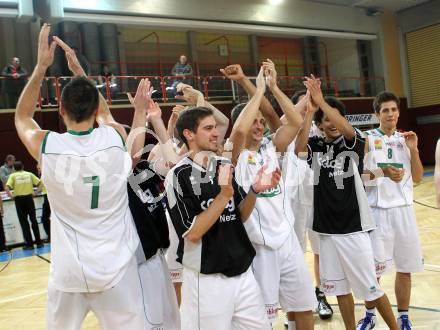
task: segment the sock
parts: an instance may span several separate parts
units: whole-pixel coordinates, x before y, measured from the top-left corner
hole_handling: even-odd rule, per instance
[[[288,321],[288,330],[296,330],[296,326],[295,321]]]
[[[398,309],[398,317],[400,317],[404,315],[408,316],[408,310],[402,310]]]
[[[366,311],[371,314],[374,314],[375,316],[375,307],[374,307],[371,309],[366,308]]]

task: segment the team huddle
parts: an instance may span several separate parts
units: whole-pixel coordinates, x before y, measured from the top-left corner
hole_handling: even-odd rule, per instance
[[[411,290],[411,273],[423,271],[422,253],[413,206],[413,183],[422,180],[423,168],[418,154],[416,133],[398,131],[399,99],[390,92],[382,92],[375,98],[373,106],[381,127],[364,132],[354,129],[345,118],[345,105],[335,98],[323,96],[320,79],[305,76],[304,89],[290,99],[278,88],[276,67],[271,60],[264,61],[254,85],[237,64],[220,70],[226,78],[236,81],[249,95],[249,102],[234,106],[229,118],[204,99],[203,94],[187,84],[179,84],[178,89],[191,107],[175,106],[166,127],[159,105],[151,99],[153,89],[148,79],[141,79],[135,96],[129,98],[135,110],[131,127],[116,123],[105,100],[85,74],[71,48],[56,36],[48,43],[50,25],[44,24],[40,33],[37,65],[18,102],[15,121],[19,136],[31,155],[39,162],[52,210],[51,229],[51,267],[48,286],[47,329],[79,329],[88,311],[93,311],[103,329],[215,329],[270,329],[281,308],[287,315],[287,329],[314,329],[314,311],[323,319],[332,318],[333,311],[324,296],[336,296],[346,329],[370,330],[376,326],[375,311],[376,307],[389,329],[411,329],[408,313]],[[75,76],[62,90],[60,113],[68,130],[62,134],[41,129],[33,118],[39,87],[59,45],[64,50],[69,68]],[[393,263],[397,272],[395,289],[399,314],[396,321],[389,300],[379,284],[380,276],[391,270]],[[314,255],[314,284],[304,257],[308,236]],[[356,324],[353,296],[365,301],[365,317]],[[159,142],[152,148],[145,145],[146,132],[153,133]],[[266,96],[270,92],[282,112],[281,119]],[[147,159],[141,158],[145,150],[149,152]]]

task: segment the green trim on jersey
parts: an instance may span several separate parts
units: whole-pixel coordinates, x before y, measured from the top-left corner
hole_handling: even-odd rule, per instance
[[[85,131],[82,131],[68,130],[67,133],[74,135],[80,136],[85,135],[87,135],[91,133],[94,129],[94,127],[92,127]]]
[[[51,152],[47,153],[44,154],[49,155],[60,155],[71,156],[84,157],[88,157],[102,151],[108,150],[114,148],[120,149],[121,150],[125,152],[127,151],[126,148],[124,148],[120,146],[111,146],[106,148],[97,150],[92,153],[93,154],[87,155],[77,155],[73,154],[55,153]]]
[[[45,153],[45,150],[48,136],[51,131],[47,131],[44,137],[41,148],[41,152],[42,154]]]
[[[388,162],[386,163],[379,162],[378,164],[377,162],[377,166],[382,169],[388,166],[392,166],[398,168],[403,169],[403,163]]]
[[[382,135],[383,136],[385,136],[385,134],[383,130],[379,127],[375,129],[377,130],[376,131]]]

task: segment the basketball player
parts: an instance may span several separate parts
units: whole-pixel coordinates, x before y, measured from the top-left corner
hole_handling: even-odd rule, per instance
[[[277,185],[281,174],[277,171],[267,174],[262,171],[258,172],[254,182],[247,194],[236,182],[233,176],[233,169],[228,160],[217,156],[219,135],[212,110],[202,107],[187,109],[181,113],[177,122],[178,134],[187,146],[190,153],[171,170],[166,179],[166,186],[169,213],[179,238],[178,259],[184,266],[183,277],[181,311],[182,330],[207,329],[219,330],[230,329],[271,329],[267,319],[259,287],[250,268],[255,252],[242,223],[248,218],[254,207],[257,193]]]
[[[318,302],[318,306],[317,311],[321,319],[327,319],[332,317],[333,311],[324,294],[320,289],[319,262],[319,235],[311,229],[311,223],[313,219],[313,173],[305,160],[298,158],[294,152],[295,146],[295,140],[288,146],[288,151],[283,161],[283,177],[286,181],[286,194],[289,199],[288,205],[292,207],[292,211],[295,218],[294,229],[304,253],[306,250],[306,233],[308,235],[312,251],[314,255],[314,272],[316,285],[315,292]],[[291,99],[296,108],[304,119],[308,105],[307,104],[306,89],[295,93]],[[312,122],[312,126],[308,137],[319,136],[323,135],[314,122]],[[286,118],[281,118],[282,122]]]
[[[80,329],[82,321],[90,309],[95,313],[103,329],[145,329],[140,285],[134,253],[139,243],[128,206],[127,189],[127,178],[131,171],[131,158],[125,149],[125,130],[116,122],[102,123],[97,129],[93,128],[94,121],[109,109],[104,110],[105,102],[93,84],[86,78],[73,50],[56,37],[48,44],[50,26],[44,23],[39,36],[37,65],[19,100],[15,116],[15,124],[19,137],[30,153],[41,164],[42,178],[46,186],[52,210],[52,259],[48,286],[47,329]],[[48,67],[52,64],[57,43],[65,52],[69,68],[76,77],[63,88],[60,112],[68,132],[61,134],[41,129],[33,118],[41,83]],[[142,79],[140,91],[147,96],[148,90]],[[145,109],[136,109],[134,113],[143,112]]]
[[[417,135],[413,132],[399,133],[397,129],[399,114],[399,100],[393,93],[385,91],[378,94],[373,103],[373,107],[381,125],[377,128],[366,132],[367,136],[365,149],[366,153],[365,168],[370,177],[370,181],[366,182],[366,190],[373,217],[377,224],[377,229],[371,233],[371,237],[376,265],[376,274],[378,278],[391,270],[393,262],[396,268],[395,291],[399,316],[397,320],[399,329],[406,330],[411,329],[408,313],[410,303],[411,287],[411,273],[423,271],[423,261],[420,241],[413,204],[413,182],[419,183],[423,177],[423,167],[419,156]],[[366,317],[359,322],[359,329],[372,329],[375,323],[374,306],[366,302]]]
[[[305,154],[315,176],[313,230],[320,234],[320,264],[321,288],[326,294],[337,296],[339,307],[346,329],[352,330],[356,329],[352,291],[358,299],[363,299],[378,307],[381,314],[390,329],[396,330],[397,326],[387,297],[380,288],[375,275],[374,257],[368,232],[376,227],[370,213],[367,199],[360,176],[363,169],[364,141],[360,133],[353,128],[344,117],[345,106],[337,99],[329,97],[325,99],[322,94],[320,81],[312,76],[306,79],[305,84],[310,94],[307,111],[303,128],[297,138],[295,152]],[[317,125],[324,133],[325,137],[308,137],[313,118]]]
[[[255,208],[245,226],[250,239],[256,250],[256,256],[253,263],[254,274],[262,290],[268,316],[271,321],[276,320],[279,303],[287,314],[289,329],[295,329],[295,325],[300,329],[313,329],[313,318],[312,311],[318,306],[313,290],[312,282],[308,272],[303,253],[293,229],[293,217],[284,206],[285,194],[285,185],[283,179],[277,187],[258,194]],[[278,159],[279,153],[284,153],[295,137],[302,123],[301,117],[290,100],[278,87],[276,81],[277,77],[274,64],[268,59],[262,67],[269,88],[279,104],[287,120],[287,124],[280,126],[270,138],[263,137],[266,121],[259,109],[265,90],[265,85],[260,83],[262,71],[257,78],[257,86],[255,94],[245,107],[238,105],[232,110],[232,119],[234,126],[231,133],[230,140],[234,146],[233,159],[237,159],[236,180],[247,190],[251,183],[249,179],[254,177],[257,172],[266,167],[270,169],[278,168],[279,164]]]

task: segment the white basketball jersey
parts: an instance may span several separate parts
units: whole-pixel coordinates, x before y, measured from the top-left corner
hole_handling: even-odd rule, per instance
[[[265,245],[271,248],[276,249],[280,247],[293,229],[293,218],[289,221],[289,208],[286,204],[285,197],[285,186],[284,181],[282,178],[276,187],[258,194],[254,210],[249,218],[244,224],[249,237],[253,244]],[[266,172],[271,172],[280,167],[278,160],[275,146],[271,140],[264,138],[263,142],[258,152],[246,150],[248,149],[243,150],[239,157],[235,171],[235,177],[238,183],[245,191],[249,191],[250,187],[253,183],[256,177],[257,173],[263,165],[267,166]]]
[[[402,134],[396,131],[390,136],[385,135],[380,128],[366,131],[369,147],[368,154],[366,154],[364,163],[365,169],[373,170],[390,165],[405,169],[405,174],[402,180],[397,183],[388,178],[382,177],[366,184],[366,190],[370,206],[382,208],[390,208],[413,204],[413,184],[411,170],[411,161],[410,152],[406,144],[405,139]]]
[[[123,276],[138,245],[139,240],[128,205],[127,179],[131,172],[131,158],[127,152],[123,140],[116,130],[108,125],[82,132],[70,131],[63,134],[49,131],[43,142],[41,152],[42,179],[45,183],[52,212],[51,221],[51,261],[50,279],[57,289],[68,292],[99,292],[115,286]]]

